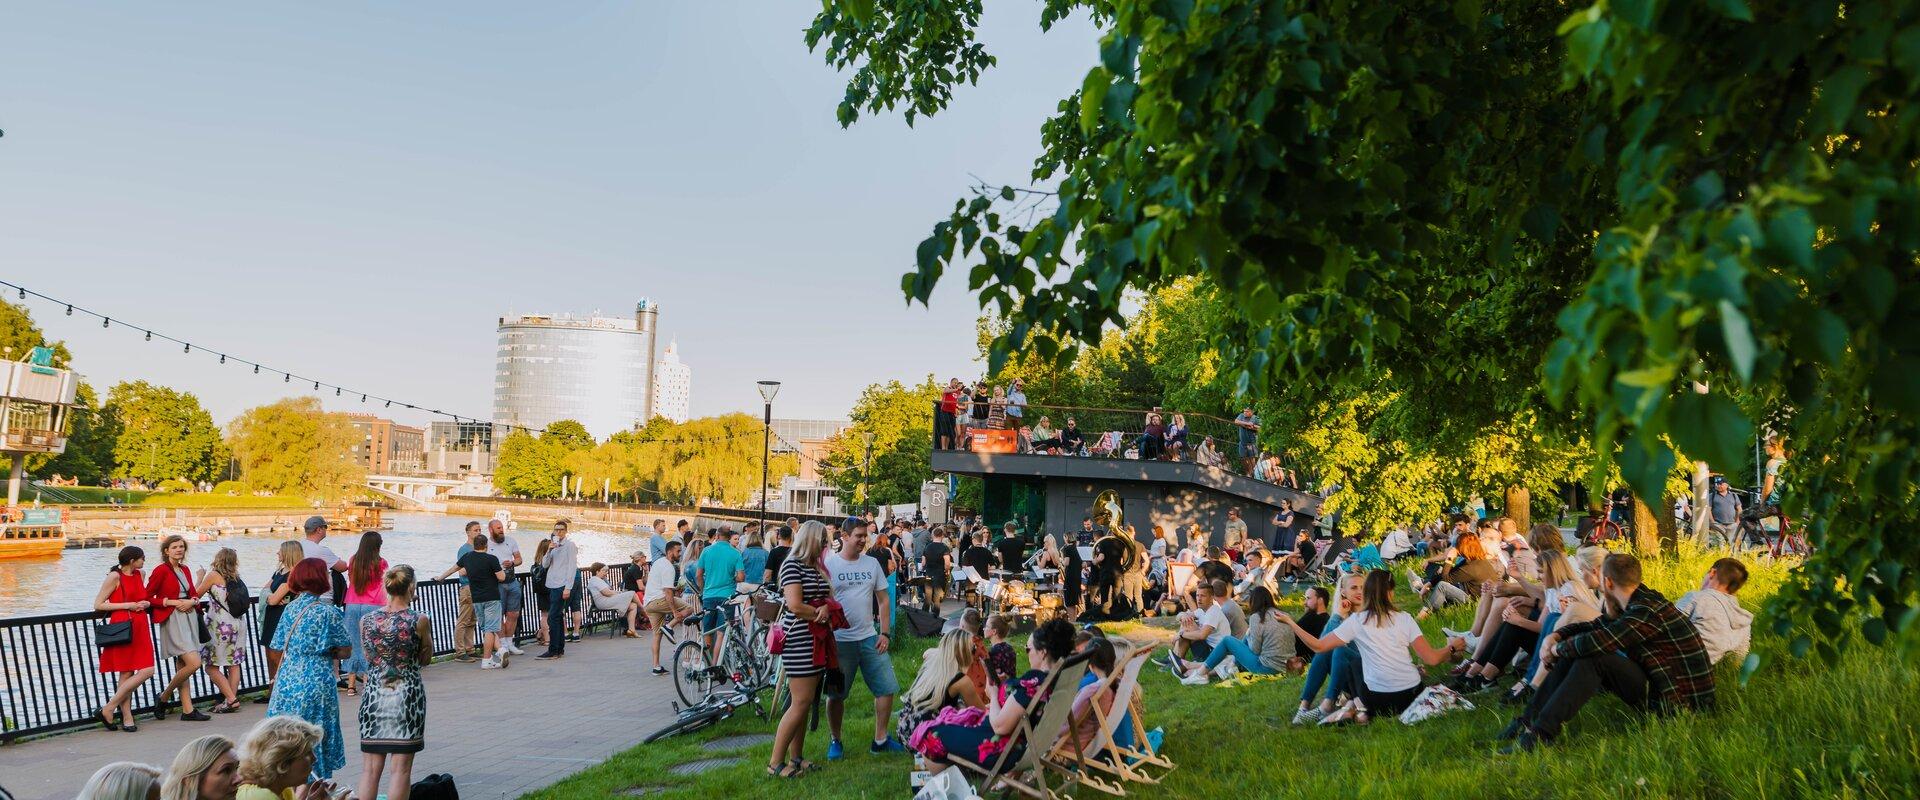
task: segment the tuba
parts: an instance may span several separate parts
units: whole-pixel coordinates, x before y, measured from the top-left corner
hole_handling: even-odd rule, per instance
[[[1122,503],[1115,490],[1109,489],[1099,494],[1094,501],[1090,514],[1096,526],[1110,532],[1115,531],[1123,524],[1122,515]]]

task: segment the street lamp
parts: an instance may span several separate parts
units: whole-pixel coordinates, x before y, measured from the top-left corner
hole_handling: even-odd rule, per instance
[[[771,412],[772,403],[780,388],[780,383],[776,381],[763,380],[757,382],[757,388],[764,401],[763,434],[763,475],[760,508],[760,520],[763,537],[768,530],[767,499],[767,488],[770,481],[770,462]]]
[[[868,503],[868,487],[872,456],[872,452],[875,435],[873,431],[865,431],[862,435],[865,447],[865,452],[859,498],[860,504],[864,506]]]

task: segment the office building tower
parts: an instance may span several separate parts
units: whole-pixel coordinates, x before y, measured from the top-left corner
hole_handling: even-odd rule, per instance
[[[670,341],[655,364],[655,378],[652,410],[655,416],[663,417],[676,423],[683,423],[688,420],[690,412],[690,368],[680,360],[677,350],[677,341]]]
[[[580,422],[598,441],[643,424],[652,417],[651,396],[655,363],[654,344],[658,319],[658,307],[648,299],[640,300],[632,318],[527,314],[499,318],[494,411],[494,423],[540,429],[555,421],[570,419]]]

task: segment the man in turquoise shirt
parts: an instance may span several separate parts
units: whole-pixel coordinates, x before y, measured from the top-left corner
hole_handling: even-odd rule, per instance
[[[744,565],[742,556],[732,542],[732,536],[722,533],[702,552],[697,562],[697,569],[702,583],[701,604],[705,612],[701,627],[706,631],[706,647],[712,653],[717,632],[724,620],[723,607],[734,596],[737,583],[744,579]]]

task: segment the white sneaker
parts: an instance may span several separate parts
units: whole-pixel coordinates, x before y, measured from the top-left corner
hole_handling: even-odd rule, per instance
[[[499,649],[507,653],[515,655],[524,655],[524,651],[515,644],[510,641],[504,641],[499,644]]]
[[[1291,724],[1296,726],[1315,723],[1326,716],[1327,712],[1322,710],[1317,705],[1298,710],[1292,719]]]
[[[480,668],[484,670],[501,669],[503,665],[496,659],[482,659],[480,663]]]
[[[1187,675],[1179,680],[1182,685],[1199,686],[1207,685],[1209,681],[1205,673]]]

